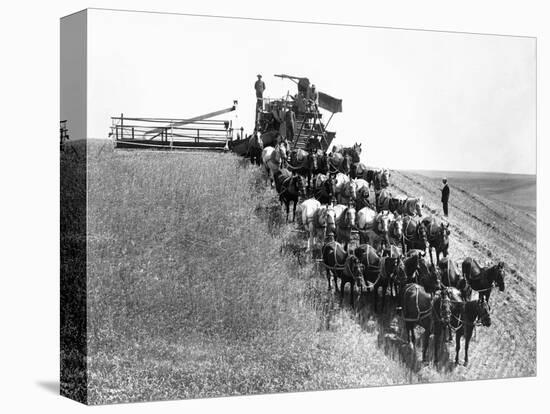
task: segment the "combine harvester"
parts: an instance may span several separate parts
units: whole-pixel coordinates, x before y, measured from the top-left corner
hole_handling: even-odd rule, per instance
[[[260,134],[265,146],[272,142],[273,134],[279,134],[288,140],[292,149],[297,148],[308,150],[320,149],[326,152],[335,136],[335,132],[326,131],[328,126],[334,114],[342,111],[342,100],[334,98],[326,93],[316,91],[314,87],[306,77],[301,77],[282,74],[273,76],[293,81],[297,86],[297,93],[293,96],[289,93],[284,97],[275,99],[271,98],[261,98],[257,99],[254,134]],[[231,150],[240,155],[246,155],[248,151],[248,137],[232,140],[229,144]],[[330,115],[325,125],[320,109],[327,111]]]
[[[149,118],[136,118],[120,116],[111,118],[112,124],[109,136],[114,140],[115,148],[168,149],[203,150],[223,151],[229,149],[228,141],[232,139],[233,130],[231,120],[221,120],[213,118],[235,111],[237,107],[237,101],[234,101],[231,107],[187,119]]]

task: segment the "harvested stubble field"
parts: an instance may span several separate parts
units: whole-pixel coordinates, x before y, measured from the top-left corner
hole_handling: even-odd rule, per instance
[[[100,150],[101,145],[89,144],[88,193],[88,400],[90,404],[357,387],[408,383],[415,380],[403,366],[386,358],[377,345],[377,335],[362,330],[349,311],[343,310],[327,318],[323,281],[313,276],[311,265],[302,267],[286,245],[294,236],[290,226],[283,225],[280,207],[273,192],[266,188],[258,169],[232,154],[179,153]]]
[[[493,323],[490,328],[477,327],[477,340],[472,342],[470,349],[470,362],[467,368],[460,366],[454,370],[453,377],[457,379],[478,379],[529,376],[536,375],[536,218],[531,208],[514,207],[507,203],[475,193],[469,186],[467,180],[457,184],[450,180],[451,196],[449,204],[450,240],[449,254],[458,265],[459,271],[463,259],[468,256],[476,259],[481,265],[502,260],[507,264],[505,293],[494,289],[491,296],[492,318]],[[439,190],[441,174],[434,178],[425,173],[391,171],[391,191],[396,195],[421,196],[426,207],[424,214],[442,215]],[[454,359],[454,344],[448,348]],[[524,200],[524,204],[534,204],[532,200]],[[494,188],[503,188],[497,182]],[[461,360],[464,356],[462,343]]]
[[[535,375],[535,224],[533,216],[454,187],[451,202],[451,257],[459,262],[469,255],[484,263],[487,258],[505,260],[509,268],[505,293],[492,293],[493,326],[479,329],[470,349],[470,365],[439,373],[429,366],[419,375],[388,356],[378,346],[381,327],[357,322],[363,318],[336,304],[314,262],[300,254],[300,236],[292,232],[294,225],[285,225],[275,191],[267,188],[259,169],[231,154],[179,153],[101,150],[99,145],[89,143],[88,198],[88,400],[91,404],[402,384],[416,382]],[[392,192],[422,197],[432,214],[439,214],[438,181],[415,173],[392,171]],[[454,345],[448,349],[454,358]]]

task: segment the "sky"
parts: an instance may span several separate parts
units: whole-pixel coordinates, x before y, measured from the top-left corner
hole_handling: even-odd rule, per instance
[[[363,150],[362,158],[368,165],[396,169],[487,171],[536,174],[536,41],[532,38],[262,21],[96,10],[88,10],[87,113],[87,133],[89,138],[106,138],[112,116],[187,118],[231,106],[234,99],[239,101],[238,111],[221,117],[250,132],[253,128],[255,99],[253,85],[259,72],[267,86],[264,97],[281,97],[296,90],[295,83],[272,76],[281,73],[308,77],[317,89],[343,100],[343,112],[334,115],[329,128],[336,131],[336,142],[346,145],[361,141]]]

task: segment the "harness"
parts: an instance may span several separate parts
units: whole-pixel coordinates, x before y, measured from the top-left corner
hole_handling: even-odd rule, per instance
[[[327,246],[332,245],[334,246],[333,250],[334,254],[334,260],[336,264],[335,266],[330,266],[326,264],[323,261],[323,265],[327,268],[331,270],[344,270],[345,268],[345,263],[343,264],[337,264],[336,249],[336,243],[335,241],[331,241],[323,246],[322,251],[322,255],[324,258],[324,251]]]
[[[415,318],[404,318],[402,319],[406,322],[418,322],[430,316],[431,311],[432,313],[433,305],[433,298],[429,308],[423,311],[421,311],[419,306],[418,299],[418,294],[416,296],[416,301],[417,315],[419,315]],[[410,284],[409,286],[405,287],[405,290],[403,294],[404,294],[413,287],[418,292],[418,285],[414,284]]]

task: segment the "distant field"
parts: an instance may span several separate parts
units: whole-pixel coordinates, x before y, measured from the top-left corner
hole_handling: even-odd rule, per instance
[[[452,171],[432,171],[418,170],[412,172],[431,178],[435,178],[448,177],[452,192],[452,186],[458,186],[465,190],[505,203],[529,213],[536,214],[536,175],[474,172]]]

